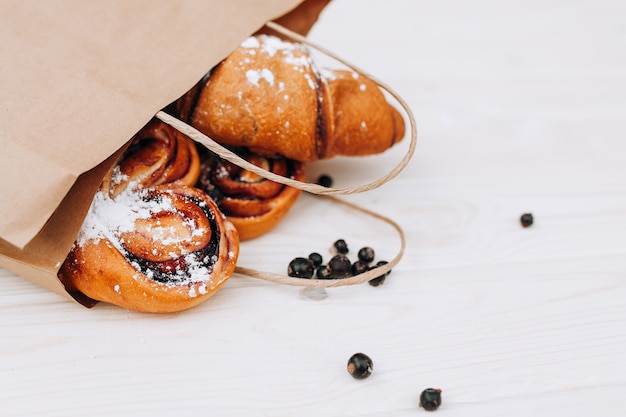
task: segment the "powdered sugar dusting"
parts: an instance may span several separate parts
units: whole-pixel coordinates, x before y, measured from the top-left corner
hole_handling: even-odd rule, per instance
[[[244,48],[244,52],[250,55],[256,55],[257,51],[270,57],[278,57],[288,64],[292,65],[294,70],[303,73],[314,67],[312,59],[308,53],[307,47],[303,44],[285,41],[275,36],[265,35],[247,38],[240,46]],[[252,84],[257,85],[261,79],[265,79],[272,86],[274,82],[274,75],[267,68],[260,68],[256,69],[251,69],[246,72],[246,77]],[[281,92],[284,87],[284,82],[277,83]],[[245,59],[245,64],[251,64],[250,59]]]
[[[297,67],[306,67],[310,66],[312,62],[310,58],[310,57],[304,55],[300,56],[296,56],[289,54],[285,56],[284,61]]]
[[[310,75],[309,74],[305,74],[305,77],[310,88],[314,90],[316,89],[316,85],[314,81]]]
[[[330,69],[326,68],[321,68],[320,71],[320,75],[326,79],[327,80],[334,80],[336,79],[336,75],[334,71]]]
[[[189,274],[191,282],[199,282],[206,281],[206,276],[207,278],[213,269],[200,257],[195,253],[193,253],[186,256],[185,260],[187,264],[187,273]],[[216,259],[210,259],[210,263],[212,264],[216,262]]]
[[[102,239],[106,239],[107,244],[124,254],[126,252],[122,235],[127,232],[137,231],[136,221],[154,219],[160,212],[178,212],[171,198],[165,193],[161,193],[156,197],[151,196],[149,189],[139,189],[131,186],[126,188],[119,194],[113,197],[108,192],[100,191],[95,195],[87,215],[80,230],[75,244],[81,246],[91,240],[97,243]],[[173,253],[169,254],[172,260],[182,259],[166,270],[168,278],[165,283],[161,278],[158,282],[167,285],[181,285],[199,283],[203,283],[198,291],[190,290],[190,296],[207,293],[206,283],[211,281],[212,265],[219,259],[214,255],[207,255],[200,252],[191,252],[178,259],[179,254]],[[162,244],[175,243],[188,238],[180,238],[171,227],[162,225],[156,220],[154,226],[150,227],[149,232],[154,240]],[[139,261],[130,261],[130,265],[139,272],[132,277],[139,280],[141,271],[148,278],[153,280],[157,278],[155,272],[149,268],[143,267]],[[193,237],[207,232],[198,228],[194,221],[187,218],[181,212],[182,221],[191,231]],[[121,288],[117,285],[112,289],[119,293]]]
[[[107,192],[98,192],[95,196],[77,238],[77,244],[82,245],[88,240],[98,241],[103,238],[108,238],[118,249],[119,234],[135,230],[135,221],[142,219],[148,219],[154,214],[162,211],[173,210],[174,208],[170,199],[166,198],[158,200],[146,199],[147,194],[146,190],[133,191],[133,187],[128,187],[116,196],[111,198]]]
[[[272,57],[280,52],[289,55],[289,52],[298,49],[302,49],[302,46],[291,42],[284,41],[276,36],[264,35],[260,35],[257,37],[251,37],[245,40],[240,46],[247,49],[259,49],[264,53]]]
[[[129,177],[121,172],[121,169],[119,165],[117,165],[113,168],[111,178],[111,186],[114,187],[126,181],[128,181]]]
[[[260,47],[260,44],[258,39],[254,37],[249,37],[241,43],[241,47],[246,48],[256,48]]]
[[[271,87],[274,83],[274,74],[268,69],[264,68],[260,70],[248,70],[246,73],[246,77],[248,81],[258,87],[261,79],[266,80]]]

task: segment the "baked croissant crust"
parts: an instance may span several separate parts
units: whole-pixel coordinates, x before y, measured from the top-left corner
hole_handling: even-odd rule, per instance
[[[258,35],[249,38],[227,58],[218,65],[177,103],[179,117],[221,144],[247,147],[258,153],[270,155],[277,154],[303,162],[329,158],[339,155],[358,156],[381,153],[403,138],[405,129],[403,117],[387,100],[376,84],[368,78],[353,71],[318,69],[308,48],[303,44],[286,41],[272,35]]]
[[[75,293],[137,311],[160,313],[180,311],[199,305],[222,287],[234,271],[239,253],[239,240],[237,231],[219,210],[215,202],[203,191],[191,186],[197,181],[200,161],[193,142],[169,129],[166,125],[150,123],[136,138],[118,164],[113,168],[94,198],[89,212],[74,244],[59,272],[59,277],[71,295]]]
[[[207,151],[201,153],[201,172],[197,186],[208,193],[217,203],[219,208],[237,229],[241,240],[249,240],[265,234],[277,225],[289,211],[301,193],[299,189],[287,186],[267,179],[220,158]],[[268,156],[257,154],[245,148],[233,149],[240,157],[257,166],[278,175],[300,181],[305,181],[305,169],[304,164],[281,156]]]

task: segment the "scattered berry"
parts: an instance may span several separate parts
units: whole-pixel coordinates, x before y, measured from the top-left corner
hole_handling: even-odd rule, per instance
[[[388,264],[388,261],[382,260],[378,262],[377,262],[375,266],[378,267]],[[385,274],[388,275],[392,272],[390,271],[389,271]]]
[[[344,239],[339,239],[334,242],[331,251],[335,253],[329,262],[323,265],[324,260],[322,255],[317,252],[311,252],[307,258],[294,258],[288,268],[288,274],[293,277],[308,278],[315,277],[321,279],[339,279],[358,275],[387,263],[386,261],[380,261],[375,265],[371,265],[375,258],[375,250],[367,246],[361,248],[357,254],[358,258],[354,263],[347,257],[348,249],[348,245]],[[369,281],[370,285],[377,286],[383,283],[388,272]]]
[[[372,286],[376,287],[383,284],[384,283],[386,278],[390,273],[392,271],[389,271],[379,276],[368,281],[368,283]],[[379,261],[376,265],[371,267],[370,269],[374,269],[387,264],[389,262],[385,261]]]
[[[336,255],[328,262],[328,267],[330,270],[332,278],[342,278],[346,277],[350,275],[352,270],[352,266],[351,262],[347,256],[343,255]]]
[[[373,363],[370,357],[363,353],[356,353],[350,357],[347,365],[347,369],[350,374],[353,378],[358,379],[364,379],[370,376],[373,370]]]
[[[534,220],[532,213],[524,213],[520,218],[521,225],[525,228],[530,226],[533,224]]]
[[[423,408],[428,411],[433,411],[437,409],[441,404],[441,394],[442,390],[440,389],[428,388],[421,392],[419,406]]]
[[[352,264],[352,275],[358,275],[367,271],[370,269],[368,263],[361,260],[358,260]]]
[[[381,276],[377,277],[370,280],[368,282],[371,286],[375,287],[379,286],[383,284],[386,278],[385,274]]]
[[[367,263],[369,263],[373,261],[375,257],[375,253],[373,249],[370,247],[364,247],[359,250],[358,255],[358,259],[363,261]]]
[[[288,268],[288,276],[292,277],[307,278],[312,278],[314,270],[312,261],[306,258],[300,257],[296,257],[289,263]]]
[[[334,242],[334,247],[339,254],[347,254],[349,251],[348,246],[345,240],[344,239],[340,239]]]
[[[332,178],[328,175],[327,174],[323,174],[318,177],[317,184],[327,188],[331,187],[333,182]]]
[[[313,265],[315,268],[319,267],[322,263],[323,262],[323,258],[322,255],[316,252],[312,252],[314,253],[309,254],[308,259],[312,261]]]
[[[332,278],[331,274],[331,270],[329,269],[327,265],[321,265],[317,268],[316,273],[316,277],[320,279],[330,279]]]

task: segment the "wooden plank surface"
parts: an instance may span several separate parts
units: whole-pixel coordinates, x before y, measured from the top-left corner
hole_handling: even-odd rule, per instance
[[[333,0],[310,37],[389,84],[409,103],[418,122],[419,140],[416,154],[406,171],[380,188],[348,199],[394,219],[406,230],[407,246],[404,258],[381,287],[360,286],[330,289],[325,300],[308,299],[301,290],[236,275],[212,300],[188,312],[163,316],[138,314],[103,304],[87,310],[0,269],[0,415],[13,416],[300,416],[411,416],[426,412],[417,407],[420,390],[430,386],[443,389],[443,404],[437,416],[626,416],[626,128],[626,3],[615,0],[579,1],[492,1]],[[345,238],[353,249],[370,244],[383,259],[395,256],[399,241],[389,226],[311,196],[304,196],[275,232],[242,246],[241,265],[282,273],[291,258],[327,249],[336,238]],[[335,160],[310,166],[310,177],[330,171],[339,185],[362,183],[385,173],[406,151],[406,143],[384,156],[357,160]],[[374,373],[368,380],[354,381],[345,370],[349,356],[361,350],[374,359]],[[521,228],[518,216],[531,211],[537,220],[531,228]]]

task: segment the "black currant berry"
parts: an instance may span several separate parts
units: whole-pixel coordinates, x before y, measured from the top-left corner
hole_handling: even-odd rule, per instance
[[[533,224],[534,220],[532,213],[524,213],[520,218],[521,225],[525,228],[530,226]]]
[[[373,249],[370,247],[364,247],[359,250],[358,255],[358,259],[363,261],[367,263],[369,263],[373,261],[375,257],[375,253]]]
[[[323,262],[323,258],[322,255],[316,252],[312,252],[314,253],[309,254],[308,259],[312,261],[315,268],[319,267],[322,263]]]
[[[388,261],[382,260],[378,262],[377,262],[375,266],[378,267],[388,264]],[[387,272],[386,275],[389,275],[391,272],[391,270]]]
[[[328,175],[327,174],[323,174],[318,177],[317,184],[327,188],[331,187],[333,182],[332,178]]]
[[[292,277],[307,278],[311,278],[313,275],[314,269],[312,261],[306,258],[300,257],[296,257],[289,263],[288,268],[288,276]]]
[[[345,240],[344,239],[340,239],[334,242],[334,247],[339,254],[347,254],[349,251],[348,246]]]
[[[331,258],[328,264],[328,268],[330,269],[332,279],[333,278],[343,278],[351,275],[352,270],[352,266],[351,262],[347,256],[343,255],[336,255],[332,258]]]
[[[371,286],[376,287],[381,285],[384,283],[386,276],[387,275],[384,275],[377,277],[370,280],[368,282]]]
[[[369,270],[370,268],[367,262],[360,260],[358,260],[352,264],[352,275],[358,275],[365,272]]]
[[[442,400],[441,395],[442,390],[440,389],[428,388],[421,392],[419,406],[428,411],[433,411],[437,409],[441,404]]]
[[[364,379],[370,376],[373,370],[373,363],[370,357],[363,353],[356,353],[350,357],[347,365],[347,369],[351,376],[356,379]]]
[[[332,278],[331,274],[331,270],[329,269],[327,265],[321,265],[317,268],[316,273],[316,277],[319,279],[330,279]]]
[[[385,282],[386,277],[390,274],[391,270],[379,276],[368,281],[370,285],[375,287],[381,285]],[[379,261],[376,265],[371,267],[370,270],[375,269],[388,263],[387,261]]]

